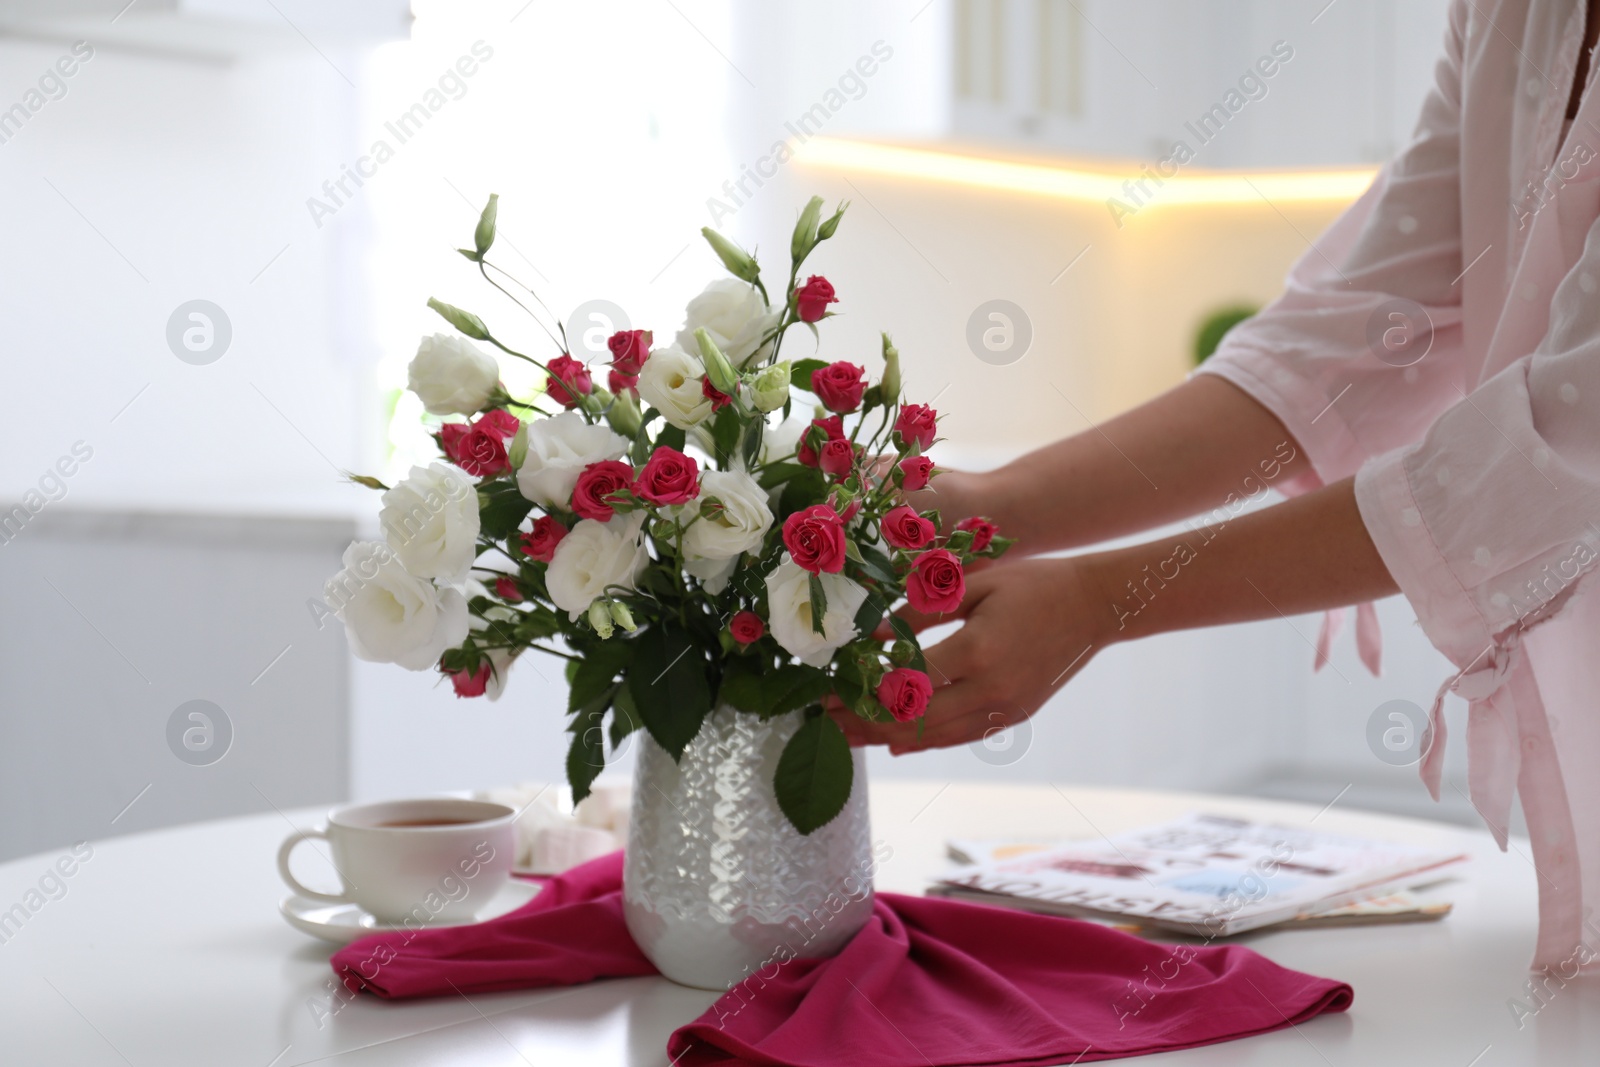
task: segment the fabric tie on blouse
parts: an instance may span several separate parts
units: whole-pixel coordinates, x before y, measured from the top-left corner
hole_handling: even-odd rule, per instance
[[[1501,643],[1492,646],[1464,672],[1442,683],[1430,710],[1430,734],[1420,768],[1421,776],[1435,802],[1440,799],[1447,730],[1443,707],[1446,694],[1453,691],[1468,702],[1467,740],[1469,765],[1469,799],[1489,827],[1502,852],[1507,849],[1510,808],[1520,768],[1520,749],[1509,680],[1526,668],[1519,631],[1512,631]]]

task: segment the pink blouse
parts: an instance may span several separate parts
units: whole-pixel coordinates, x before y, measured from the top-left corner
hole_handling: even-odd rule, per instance
[[[1437,800],[1446,738],[1442,698],[1450,690],[1466,700],[1470,798],[1503,847],[1513,792],[1520,793],[1539,875],[1541,923],[1533,964],[1570,976],[1600,951],[1600,600],[1590,591],[1600,560],[1600,223],[1600,107],[1593,98],[1594,64],[1570,131],[1563,120],[1583,41],[1585,4],[1579,0],[1455,0],[1442,57],[1411,143],[1295,265],[1278,300],[1230,333],[1203,369],[1232,381],[1272,410],[1302,445],[1315,471],[1289,488],[1300,492],[1352,474],[1363,522],[1429,638],[1461,671],[1444,683],[1432,711],[1432,743],[1421,763],[1422,777]]]

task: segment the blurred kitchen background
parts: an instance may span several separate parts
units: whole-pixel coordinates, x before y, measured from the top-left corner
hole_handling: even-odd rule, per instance
[[[460,701],[433,675],[352,660],[339,625],[312,608],[350,538],[376,532],[377,495],[341,481],[345,469],[391,477],[432,453],[404,378],[419,335],[444,328],[424,305],[430,295],[477,310],[504,333],[523,328],[458,255],[489,192],[499,192],[501,259],[591,338],[628,324],[672,333],[689,298],[720,270],[696,231],[711,224],[780,265],[795,212],[812,193],[853,202],[841,232],[814,264],[842,294],[825,351],[876,366],[876,330],[894,332],[912,398],[938,398],[945,466],[985,467],[1106,418],[1184,379],[1208,320],[1270,301],[1288,267],[1407,140],[1441,48],[1446,0],[611,0],[586,5],[524,0],[0,0],[0,191],[8,206],[0,271],[6,416],[0,459],[0,508],[18,504],[0,538],[0,860],[68,842],[275,807],[562,778],[564,685],[556,662],[523,657],[501,702]],[[1364,673],[1347,627],[1326,670],[1311,672],[1318,617],[1300,617],[1160,638],[1103,653],[1030,724],[977,748],[872,760],[871,774],[936,779],[1025,779],[1254,794],[1474,821],[1459,789],[1434,806],[1410,766],[1390,766],[1369,740],[1375,713],[1391,700],[1426,708],[1448,669],[1398,598],[1382,604],[1384,677]],[[1011,303],[1012,348],[998,354],[968,343],[969,322],[994,300]],[[1195,152],[1175,179],[1147,179],[1181,139]]]

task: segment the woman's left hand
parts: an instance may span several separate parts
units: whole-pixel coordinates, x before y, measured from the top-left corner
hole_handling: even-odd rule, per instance
[[[918,630],[960,619],[962,628],[925,652],[929,676],[935,688],[918,736],[918,723],[869,723],[836,702],[828,710],[853,745],[887,744],[894,753],[970,743],[1029,717],[1110,639],[1114,612],[1098,592],[1085,557],[1023,560],[967,574],[964,602],[955,614],[929,617],[904,609],[899,613]]]

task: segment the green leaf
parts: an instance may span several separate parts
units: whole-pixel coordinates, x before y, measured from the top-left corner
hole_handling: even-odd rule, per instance
[[[770,717],[793,711],[820,702],[832,690],[832,681],[824,671],[801,664],[788,664],[760,676],[761,705],[759,710],[763,717]]]
[[[630,689],[625,684],[618,687],[613,700],[614,711],[609,733],[613,754],[626,737],[643,725],[636,708]]]
[[[728,660],[724,668],[719,696],[719,700],[746,712],[760,712],[763,706],[762,665],[753,657],[736,657]]]
[[[894,583],[896,579],[893,564],[889,557],[882,550],[870,545],[860,546],[863,568],[869,576],[879,581]]]
[[[497,541],[509,538],[532,509],[532,503],[522,496],[515,483],[510,481],[493,481],[478,487],[481,536]]]
[[[717,413],[713,421],[711,431],[717,462],[724,464],[728,463],[738,446],[741,423],[736,407],[730,403]]]
[[[813,469],[798,463],[786,462],[781,462],[768,465],[762,469],[758,481],[762,488],[770,490],[778,486],[792,478],[803,474],[807,471]]]
[[[820,470],[807,467],[804,474],[796,475],[785,484],[779,499],[779,520],[816,503],[824,497],[826,489],[825,477]]]
[[[430,297],[426,305],[434,310],[460,332],[471,338],[478,340],[489,340],[490,334],[482,320],[475,315]]]
[[[779,806],[796,830],[807,836],[839,815],[849,798],[853,783],[853,762],[847,738],[830,717],[819,712],[809,716],[783,749],[775,774],[774,789]]]
[[[813,632],[820,634],[825,634],[824,624],[827,605],[827,597],[819,575],[814,573],[809,576],[808,588],[809,592],[809,603],[811,614],[811,624]]]
[[[684,450],[686,438],[685,431],[678,426],[666,425],[657,436],[656,443],[658,447],[668,447],[680,452]]]
[[[845,543],[845,550],[847,558],[861,564],[865,562],[860,549],[853,539],[846,538]]]
[[[808,392],[812,391],[812,373],[828,365],[825,361],[813,358],[806,358],[794,362],[791,367],[791,383]]]
[[[683,631],[656,625],[644,632],[636,642],[637,653],[629,667],[627,682],[640,718],[652,737],[676,761],[697,733],[706,714],[712,709],[712,694],[706,674],[704,657]]]
[[[746,469],[750,470],[755,468],[760,454],[765,426],[765,421],[761,419],[756,419],[747,426],[742,444],[743,455]]]
[[[578,712],[611,687],[617,674],[627,665],[633,654],[633,642],[619,636],[599,643],[583,656],[571,680],[568,703],[568,713]]]
[[[864,637],[870,636],[882,620],[885,614],[885,609],[879,597],[869,596],[863,602],[855,617],[854,622],[858,634]]]
[[[589,794],[591,785],[605,765],[602,720],[616,688],[612,688],[583,709],[569,728],[574,736],[566,758],[566,770],[569,784],[572,789],[574,802],[581,801]]]
[[[995,536],[984,550],[972,554],[977,557],[990,558],[999,558],[1015,543],[1016,539],[999,536]]]

